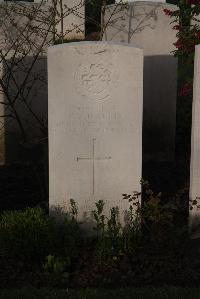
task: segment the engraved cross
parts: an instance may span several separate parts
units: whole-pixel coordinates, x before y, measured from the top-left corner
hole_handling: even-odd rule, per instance
[[[92,153],[92,157],[77,157],[77,162],[79,162],[81,160],[90,160],[92,161],[93,171],[93,190],[92,192],[94,195],[95,191],[95,163],[96,165],[95,161],[108,160],[113,159],[109,156],[110,157],[96,157],[96,151],[95,144],[96,140],[94,137],[92,140],[92,147],[93,145]]]

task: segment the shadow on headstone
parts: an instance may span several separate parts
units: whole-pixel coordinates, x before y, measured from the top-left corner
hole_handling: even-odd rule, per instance
[[[1,106],[1,114],[6,116],[3,120],[1,131],[1,139],[2,147],[0,148],[2,164],[8,164],[17,162],[36,161],[40,160],[41,150],[41,143],[47,142],[47,121],[47,103],[48,99],[47,86],[47,61],[46,57],[40,57],[34,62],[35,57],[26,57],[21,61],[18,59],[6,61],[3,65],[3,80],[6,87],[6,93],[1,94],[1,100],[3,103]],[[23,137],[22,131],[19,126],[19,122],[17,121],[15,111],[24,130],[25,141]]]

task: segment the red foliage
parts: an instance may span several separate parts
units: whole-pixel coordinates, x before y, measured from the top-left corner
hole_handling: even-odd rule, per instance
[[[196,5],[200,4],[200,0],[187,0],[187,3],[190,5]]]
[[[168,9],[163,9],[163,10],[165,14],[166,15],[171,16],[173,13],[174,12]]]
[[[179,92],[179,96],[186,96],[190,94],[192,90],[193,87],[191,83],[185,83],[181,88]]]
[[[172,28],[175,30],[180,30],[182,28],[178,25],[176,25]]]
[[[174,45],[177,49],[181,49],[183,46],[182,42],[179,38],[174,44]]]
[[[200,43],[200,24],[196,24],[194,25],[193,21],[199,13],[200,0],[186,0],[184,1],[177,1],[178,9],[177,11],[172,11],[168,9],[163,10],[166,15],[174,19],[172,23],[177,22],[173,25],[173,29],[178,31],[176,35],[177,40],[173,45],[177,48],[174,52],[175,56],[180,58],[182,70],[181,75],[181,81],[185,82],[181,88],[178,96],[187,96],[192,93],[192,84],[189,82],[192,82],[192,77],[194,60],[195,46]],[[189,75],[190,79],[186,79]]]

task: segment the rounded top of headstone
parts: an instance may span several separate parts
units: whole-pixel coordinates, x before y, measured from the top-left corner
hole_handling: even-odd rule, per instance
[[[119,69],[120,63],[127,61],[127,63],[132,63],[132,61],[137,61],[137,68],[143,68],[143,49],[138,48],[131,44],[116,42],[111,42],[103,41],[97,42],[86,41],[82,42],[75,42],[62,44],[53,46],[48,49],[48,61],[54,64],[58,69],[63,68],[67,60],[69,65],[70,65],[68,74],[74,78],[74,86],[77,92],[84,98],[88,100],[92,100],[95,102],[109,99],[112,88],[115,88],[118,84],[120,70]],[[58,61],[63,61],[63,64],[58,65]]]

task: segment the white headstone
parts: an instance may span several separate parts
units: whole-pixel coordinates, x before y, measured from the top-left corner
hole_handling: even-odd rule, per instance
[[[128,205],[122,201],[122,193],[131,193],[136,190],[140,190],[140,186],[142,159],[142,138],[143,82],[143,51],[130,45],[101,42],[81,42],[49,47],[48,56],[49,138],[49,195],[50,207],[60,207],[64,209],[69,206],[69,199],[73,198],[78,204],[80,218],[83,218],[85,213],[89,213],[95,207],[94,203],[100,200],[104,200],[106,204],[106,210],[114,206],[119,206],[121,211]]]
[[[196,206],[200,204],[200,45],[196,46],[195,59],[194,81],[193,96],[193,101],[192,124],[192,129],[191,152],[191,158],[190,181],[190,200],[194,201],[197,200],[197,203],[190,212],[190,226],[193,238],[200,237],[200,209]]]
[[[104,40],[111,41],[126,42],[140,47],[144,49],[144,90],[143,143],[143,157],[145,161],[174,161],[174,156],[175,138],[176,116],[177,77],[177,61],[172,52],[175,48],[173,44],[177,40],[176,35],[177,31],[171,28],[175,25],[171,23],[172,19],[164,13],[163,9],[175,10],[177,6],[169,4],[157,3],[153,2],[136,2],[125,5],[117,5],[115,4],[107,6],[105,18],[105,24],[107,24],[104,36]]]
[[[62,33],[62,25],[63,27],[63,35],[64,39],[69,40],[84,39],[85,35],[85,1],[83,0],[58,0],[57,5],[57,12],[58,10],[57,20],[58,22],[56,26],[57,34],[56,38],[57,38],[61,37]],[[63,9],[63,18],[62,20],[62,15],[61,13]]]

